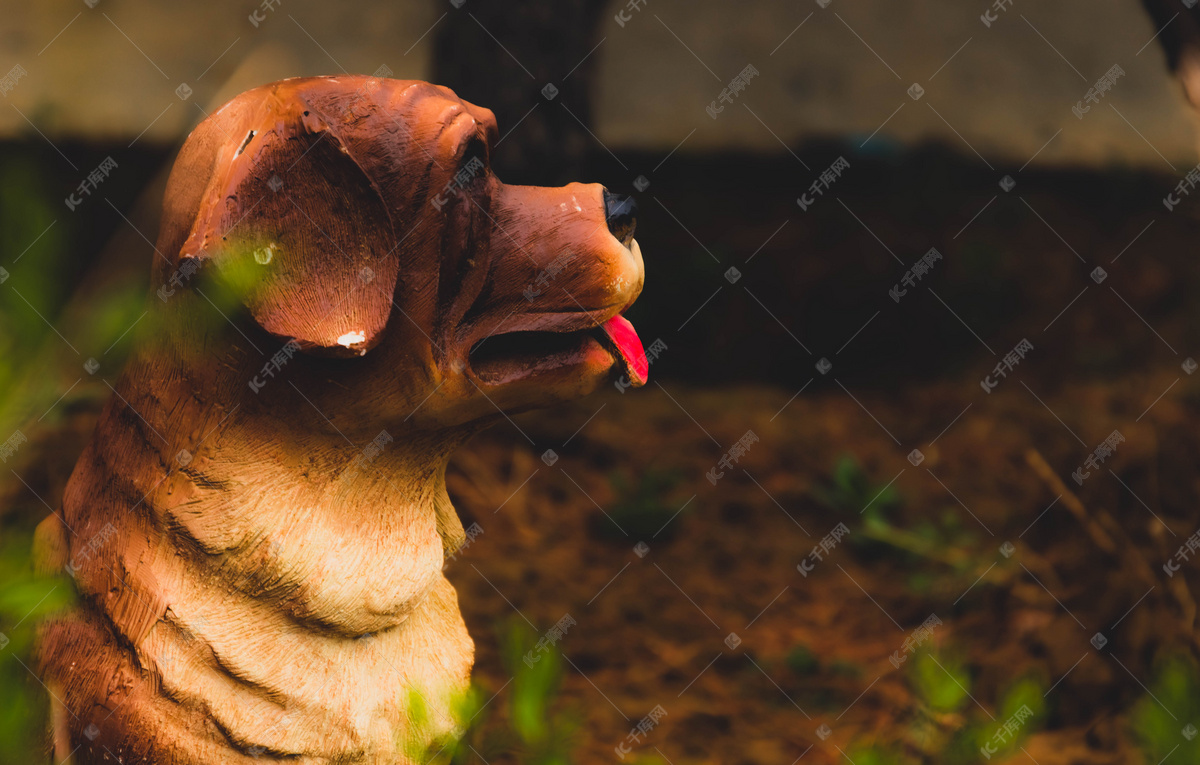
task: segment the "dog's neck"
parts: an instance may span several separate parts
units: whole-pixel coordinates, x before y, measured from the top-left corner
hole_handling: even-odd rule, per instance
[[[314,381],[301,379],[299,385],[280,374],[257,392],[249,384],[248,365],[212,364],[199,371],[193,364],[183,368],[158,351],[135,356],[98,428],[95,447],[116,473],[130,476],[142,501],[138,522],[118,524],[126,547],[182,550],[179,562],[160,561],[171,571],[154,571],[159,583],[197,578],[216,581],[245,593],[256,609],[265,604],[279,608],[290,618],[349,636],[387,629],[404,621],[440,578],[444,557],[459,548],[465,534],[445,491],[444,471],[450,453],[471,434],[461,429],[435,432],[403,423],[357,423],[338,415],[334,400],[304,393],[301,388],[318,389]],[[95,508],[78,503],[67,514],[95,531],[131,508]],[[163,603],[179,614],[189,605],[167,592]],[[148,448],[158,452],[159,460],[139,459]]]
[[[412,689],[421,689],[445,717],[447,692],[465,687],[474,652],[451,587],[441,571],[446,555],[455,552],[465,535],[446,494],[444,472],[449,455],[469,434],[460,429],[434,430],[404,422],[344,423],[331,393],[318,399],[319,380],[279,376],[257,393],[248,386],[248,363],[183,363],[159,346],[134,354],[63,496],[64,517],[71,531],[65,551],[81,590],[131,652],[128,663],[153,670],[166,696],[204,710],[237,745],[287,753],[335,750],[391,751],[405,716],[404,701]],[[156,700],[118,706],[158,727]]]

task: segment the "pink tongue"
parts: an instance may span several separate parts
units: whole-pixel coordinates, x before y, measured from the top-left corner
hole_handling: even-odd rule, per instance
[[[627,372],[633,384],[638,386],[644,385],[648,378],[648,369],[649,363],[644,351],[643,345],[631,323],[622,316],[616,315],[605,322],[600,326],[616,347],[620,354]]]

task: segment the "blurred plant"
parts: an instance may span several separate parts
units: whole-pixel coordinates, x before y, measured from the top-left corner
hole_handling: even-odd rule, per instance
[[[936,522],[924,519],[910,529],[900,528],[889,519],[889,513],[901,504],[902,498],[894,486],[876,484],[853,456],[846,455],[839,459],[829,480],[811,491],[812,498],[829,509],[861,515],[863,522],[851,537],[851,544],[863,554],[874,556],[890,554],[939,562],[961,572],[974,568],[976,560],[970,550],[978,541],[978,535],[963,527],[959,515],[947,509]],[[910,587],[919,592],[928,590],[933,585],[933,580],[919,572],[910,579]]]
[[[450,719],[436,719],[430,710],[429,691],[422,692],[414,688],[409,690],[407,704],[409,724],[400,748],[409,759],[431,765],[460,765],[469,761],[479,749],[487,747],[482,741],[484,727],[479,717],[484,707],[482,689],[473,684],[464,691],[451,692],[447,701]]]
[[[105,367],[117,368],[134,333],[128,331],[144,310],[145,285],[120,283],[88,296],[89,304],[78,314],[88,319],[70,333],[72,346],[84,356],[54,361],[54,353],[66,347],[57,335],[63,307],[77,281],[66,276],[78,263],[71,258],[72,249],[82,240],[87,224],[79,216],[65,216],[62,198],[53,192],[46,168],[35,158],[23,152],[4,150],[0,160],[0,270],[4,300],[0,300],[0,357],[7,361],[0,366],[0,433],[6,434],[41,413],[63,393],[52,381],[70,373],[75,380],[89,349],[105,349]],[[41,424],[53,426],[73,400],[98,394],[82,385]]]
[[[964,529],[958,516],[952,511],[945,511],[936,523],[924,518],[910,529],[900,528],[887,519],[881,509],[871,507],[863,514],[864,522],[857,535],[858,542],[867,540],[881,544],[907,556],[939,562],[961,572],[973,567],[976,561],[971,551],[978,541],[978,535],[971,531]],[[911,583],[920,588],[919,577],[914,577]]]
[[[13,413],[22,409],[13,394],[30,371],[30,363],[52,330],[43,317],[54,318],[70,284],[62,278],[70,227],[57,221],[61,200],[53,199],[45,171],[35,159],[18,152],[5,151],[0,167],[0,282],[6,282],[0,311],[0,383],[0,439],[8,438],[20,417]],[[38,576],[33,573],[30,534],[17,532],[18,522],[43,514],[40,508],[0,507],[3,545],[0,549],[0,762],[29,762],[32,754],[43,750],[49,700],[30,668],[38,620],[71,605],[75,596],[73,582],[65,576]],[[2,483],[16,482],[6,467]],[[0,497],[9,495],[0,485]]]
[[[911,743],[927,757],[940,764],[955,765],[978,762],[981,757],[1002,759],[1017,749],[1044,721],[1046,714],[1042,683],[1032,676],[1019,678],[1001,694],[994,716],[970,706],[972,679],[964,663],[952,653],[921,650],[914,655],[909,665],[908,679],[917,701],[917,711],[910,733]]]
[[[6,267],[4,279],[13,279],[7,290],[17,289],[13,296],[0,302],[0,356],[8,360],[27,358],[43,337],[51,330],[38,314],[52,316],[63,297],[66,282],[59,276],[66,251],[66,226],[56,226],[56,200],[52,200],[45,178],[35,160],[9,153],[0,164],[0,267]],[[17,375],[19,365],[11,362],[0,365],[0,392],[10,387]]]
[[[592,532],[600,538],[624,542],[631,536],[635,539],[647,539],[657,536],[662,541],[669,540],[677,534],[682,517],[671,520],[680,509],[668,502],[667,497],[682,479],[677,471],[647,468],[632,482],[619,472],[610,475],[610,483],[617,498],[608,509],[609,517],[593,516],[590,522]]]
[[[513,676],[509,701],[509,721],[520,742],[523,755],[521,762],[531,765],[567,765],[579,725],[571,715],[554,708],[558,705],[556,699],[562,679],[562,656],[555,646],[550,646],[544,651],[534,654],[535,661],[529,663],[526,658],[537,643],[537,637],[526,623],[513,621],[502,647],[505,666]]]
[[[911,662],[910,682],[919,700],[927,707],[937,713],[952,713],[961,708],[967,701],[971,679],[963,664],[959,660],[942,655],[940,660],[934,653],[927,651],[918,651]]]
[[[1019,679],[1005,691],[997,708],[995,722],[990,724],[979,724],[964,737],[971,743],[969,756],[973,759],[981,751],[987,751],[994,757],[1002,759],[1015,752],[1044,721],[1046,716],[1046,705],[1043,684],[1030,675]],[[1008,736],[1006,725],[1016,729]]]
[[[1177,749],[1177,755],[1171,759],[1176,762],[1200,762],[1200,737],[1196,730],[1200,716],[1200,674],[1194,661],[1182,654],[1171,654],[1159,661],[1147,695],[1137,701],[1132,711],[1131,722],[1136,739],[1148,762],[1160,762]]]
[[[911,760],[898,754],[879,748],[872,747],[863,749],[853,749],[846,757],[856,765],[908,765]]]
[[[964,530],[957,516],[951,512],[944,513],[937,523],[924,520],[911,529],[899,528],[888,519],[889,512],[901,505],[902,499],[895,486],[875,484],[855,458],[848,455],[839,459],[827,484],[814,488],[811,493],[815,500],[826,507],[841,512],[850,512],[863,517],[863,523],[851,538],[851,543],[861,552],[872,556],[900,553],[912,557],[935,560],[961,571],[970,568],[975,561],[965,548],[976,542],[977,536]],[[917,590],[922,586],[919,578],[912,582]]]
[[[938,656],[927,650],[919,650],[908,663],[908,680],[916,698],[915,713],[909,734],[912,745],[928,757],[936,756],[939,762],[954,763],[962,749],[962,734],[967,722],[966,717],[958,713],[968,699],[971,679],[963,664],[955,658],[944,655]]]
[[[837,677],[841,677],[851,679],[857,679],[862,677],[863,671],[861,666],[853,662],[842,659],[835,659],[828,664],[828,669],[831,674]]]
[[[14,535],[0,550],[0,762],[30,762],[32,753],[42,750],[48,707],[47,699],[40,683],[28,668],[34,663],[31,656],[38,620],[69,607],[75,602],[74,582],[66,575],[40,576],[33,573],[30,556],[31,540],[27,535]]]
[[[408,700],[409,716],[414,734],[410,740],[421,741],[431,732],[437,739],[428,749],[405,750],[408,756],[427,765],[460,765],[482,758],[488,761],[506,755],[523,765],[569,765],[580,727],[575,715],[561,710],[557,698],[562,676],[562,654],[552,645],[541,651],[536,650],[537,637],[524,621],[513,620],[500,637],[502,660],[513,678],[508,687],[507,721],[502,722],[489,712],[485,692],[476,685],[450,699],[451,720],[433,720],[426,695],[411,691]],[[537,660],[526,661],[531,656]]]
[[[829,509],[858,513],[871,508],[882,511],[900,504],[900,495],[892,485],[876,486],[854,456],[846,455],[839,459],[827,485],[814,488],[811,493],[815,500]]]
[[[820,670],[820,663],[818,657],[806,645],[796,645],[788,654],[785,661],[790,670],[800,676],[807,676],[815,674]]]
[[[978,535],[963,527],[959,515],[949,510],[943,513],[937,521],[923,520],[908,530],[897,526],[888,518],[888,513],[900,505],[902,498],[893,485],[876,485],[855,458],[848,455],[839,459],[827,484],[813,489],[811,493],[815,500],[830,509],[858,514],[863,517],[863,524],[852,537],[852,542],[864,552],[871,553],[897,552],[946,564],[959,571],[972,568],[975,561],[969,550],[978,540]],[[919,576],[911,582],[919,590],[923,585]]]

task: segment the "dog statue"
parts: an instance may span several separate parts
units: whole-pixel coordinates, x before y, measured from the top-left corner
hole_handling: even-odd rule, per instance
[[[140,340],[67,485],[61,509],[38,526],[35,544],[40,567],[71,572],[82,596],[80,608],[42,628],[36,669],[51,693],[54,761],[203,765],[284,760],[297,763],[410,763],[410,752],[451,729],[448,698],[467,687],[474,649],[442,566],[465,539],[443,477],[450,454],[475,432],[509,414],[580,397],[619,375],[644,384],[648,365],[639,339],[622,313],[640,293],[644,274],[632,201],[591,183],[545,188],[505,185],[489,171],[489,154],[498,134],[493,114],[429,83],[349,76],[289,79],[243,93],[203,121],[185,142],[168,181],[149,301],[155,330]],[[412,693],[421,694],[435,733],[410,721]]]

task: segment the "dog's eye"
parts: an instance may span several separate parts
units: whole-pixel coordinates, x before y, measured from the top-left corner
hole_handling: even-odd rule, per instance
[[[471,137],[462,153],[459,162],[459,172],[467,176],[471,179],[482,176],[487,166],[488,156],[486,144],[477,137]]]

